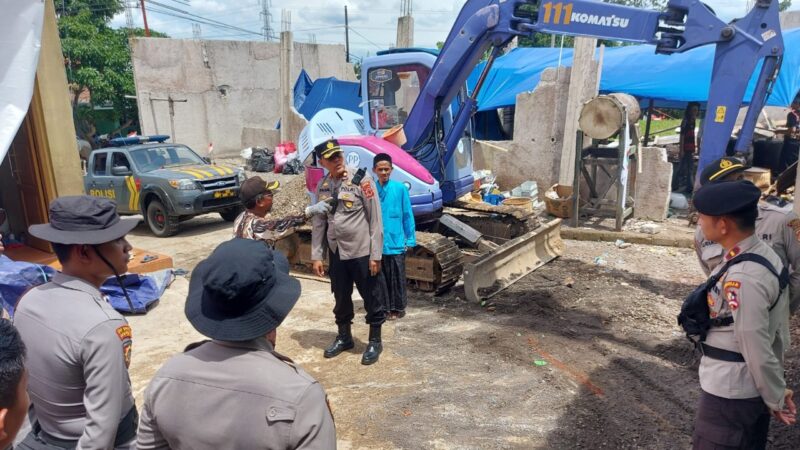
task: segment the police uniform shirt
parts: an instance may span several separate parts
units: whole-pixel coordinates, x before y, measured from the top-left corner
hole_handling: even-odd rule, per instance
[[[347,260],[368,256],[370,260],[381,260],[383,244],[383,231],[380,201],[376,193],[375,183],[369,175],[365,175],[360,184],[352,184],[352,178],[357,169],[347,166],[345,176],[340,179],[334,179],[328,174],[320,180],[317,186],[318,201],[322,201],[332,197],[338,192],[338,203],[334,214],[312,216],[312,260],[324,260],[326,244],[334,252],[338,250],[340,259]]]
[[[702,356],[699,371],[700,383],[703,390],[713,395],[729,399],[744,399],[760,397],[771,410],[783,409],[785,383],[783,369],[784,350],[789,348],[788,335],[788,292],[780,292],[778,278],[757,262],[744,261],[731,266],[715,286],[709,290],[708,299],[711,318],[733,317],[734,323],[729,326],[711,328],[705,342],[714,347],[742,354],[746,362],[729,362]],[[726,261],[741,253],[754,253],[765,257],[779,274],[783,267],[779,258],[769,246],[754,235],[742,241],[723,257]],[[770,312],[770,307],[775,301],[779,301]],[[721,265],[715,268],[714,273],[721,269]]]
[[[323,388],[309,375],[286,358],[275,352],[266,337],[246,342],[208,341],[191,350],[173,357],[157,372],[147,389],[140,419],[137,448],[142,450],[171,448],[175,450],[230,449],[336,449],[335,428]]]
[[[26,367],[29,373],[28,388],[34,412],[43,431],[54,437],[65,440],[79,440],[77,449],[112,449],[119,423],[134,406],[128,369],[130,361],[132,339],[131,330],[125,319],[104,298],[98,289],[81,279],[58,273],[52,282],[33,288],[21,299],[13,321],[27,347]]]
[[[790,312],[795,312],[800,306],[800,220],[794,212],[791,203],[782,207],[766,202],[759,202],[758,217],[756,221],[756,231],[755,235],[766,243],[777,253],[785,267],[788,267],[790,275]],[[701,267],[706,275],[710,275],[711,271],[721,263],[724,251],[721,245],[706,239],[698,225],[695,234],[695,248]]]

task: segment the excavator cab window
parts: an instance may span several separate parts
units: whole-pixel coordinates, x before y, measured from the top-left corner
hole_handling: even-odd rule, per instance
[[[397,125],[404,123],[420,92],[421,87],[427,79],[431,69],[421,64],[406,64],[402,65],[381,67],[370,69],[368,74],[369,116],[372,129],[385,130]]]

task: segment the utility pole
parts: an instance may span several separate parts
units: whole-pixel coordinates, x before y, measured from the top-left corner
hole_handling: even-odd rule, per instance
[[[133,31],[134,26],[133,17],[133,13],[132,9],[134,7],[130,0],[125,0],[125,8],[126,26],[128,29],[128,35],[131,36]]]
[[[199,23],[192,23],[192,27],[193,39],[196,40],[201,40],[202,38],[202,32],[201,27]]]
[[[142,10],[143,22],[145,31],[145,35],[146,37],[150,37],[150,31],[148,25],[146,14],[145,4],[145,0],[140,0],[141,10]]]
[[[263,21],[262,30],[263,37],[264,41],[272,41],[274,36],[274,32],[271,25],[272,17],[270,9],[271,5],[271,0],[261,0],[262,10],[260,14]]]
[[[346,52],[346,62],[348,63],[350,62],[349,41],[349,29],[348,12],[346,4],[344,7],[345,19],[345,30]]]
[[[178,102],[180,103],[184,103],[188,101],[187,99],[175,99],[170,95],[167,96],[167,98],[154,98],[148,94],[149,98],[152,115],[153,116],[154,126],[156,130],[156,134],[158,134],[158,125],[157,125],[155,112],[153,106],[153,101],[164,101],[168,102],[170,122],[170,126],[171,136],[172,142],[178,142],[175,133],[175,129],[174,118],[175,114],[174,103]]]

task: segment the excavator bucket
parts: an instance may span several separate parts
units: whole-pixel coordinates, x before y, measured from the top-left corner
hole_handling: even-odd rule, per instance
[[[554,219],[531,231],[507,242],[470,263],[465,264],[463,275],[465,292],[467,299],[477,302],[491,297],[543,265],[563,254],[564,246],[560,236],[561,219]]]

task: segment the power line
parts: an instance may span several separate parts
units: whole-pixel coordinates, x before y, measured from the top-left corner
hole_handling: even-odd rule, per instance
[[[215,20],[211,19],[176,8],[169,5],[151,0],[147,0],[148,4],[156,5],[189,17],[191,17],[207,21],[208,22],[215,23],[218,25],[245,32],[251,33],[257,35],[261,35],[261,33],[239,27]]]
[[[198,19],[181,16],[169,11],[158,8],[152,7],[148,10],[154,13],[177,18],[191,22],[194,22],[222,29],[229,29],[233,30],[242,31],[247,34],[261,36],[261,34],[259,33],[237,27],[231,25],[215,23],[204,19]]]
[[[350,25],[350,30],[372,45],[379,49],[383,49],[384,47],[377,44],[367,38],[362,34],[356,30],[351,26]]]

